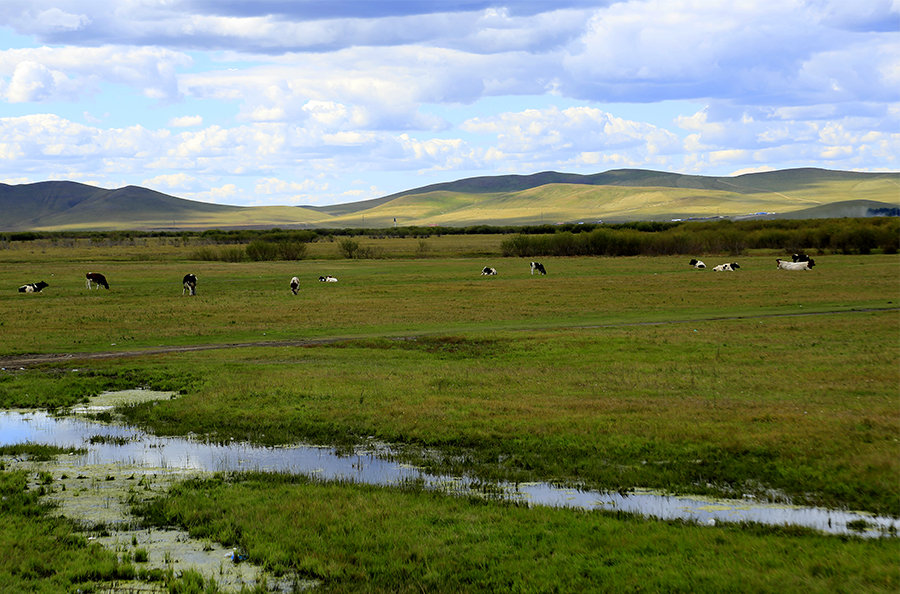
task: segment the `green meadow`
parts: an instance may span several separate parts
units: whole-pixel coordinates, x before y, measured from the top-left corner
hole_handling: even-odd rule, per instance
[[[179,398],[122,409],[129,422],[161,435],[199,435],[215,441],[245,440],[268,445],[302,442],[346,447],[374,440],[394,445],[397,458],[440,472],[469,473],[486,480],[547,481],[604,489],[654,488],[669,492],[758,498],[900,516],[900,263],[896,254],[818,254],[812,271],[775,270],[784,250],[756,250],[740,255],[697,254],[710,266],[736,260],[742,267],[731,274],[691,268],[684,257],[541,257],[549,275],[531,276],[527,258],[501,257],[502,236],[449,235],[424,239],[359,239],[371,258],[341,259],[338,240],[312,243],[302,261],[239,262],[196,260],[197,246],[177,238],[142,238],[115,245],[86,240],[12,242],[0,255],[0,407],[55,409],[104,390],[143,386],[179,392]],[[340,591],[623,591],[895,591],[900,588],[899,541],[822,535],[804,529],[745,525],[707,527],[610,513],[534,508],[436,494],[415,487],[393,488],[327,483],[297,476],[220,475],[186,482],[137,510],[147,523],[182,526],[194,535],[246,550],[252,561],[273,571],[320,580],[324,588]],[[54,570],[63,590],[136,574],[119,560],[88,576],[20,552],[10,569],[0,569],[0,588],[26,588]],[[34,531],[59,542],[30,503],[0,508],[17,525],[0,531],[0,547],[10,547],[19,532]],[[104,272],[112,289],[87,291],[83,280],[86,271]],[[199,276],[197,297],[182,296],[181,277],[189,271]],[[42,294],[18,294],[15,287],[42,279],[51,284]],[[293,275],[301,279],[300,293],[292,296],[287,283]],[[88,545],[73,535],[65,545],[80,550]],[[480,276],[484,265],[498,269],[495,277]],[[19,479],[3,472],[11,493]],[[338,277],[339,283],[317,282],[326,273]]]

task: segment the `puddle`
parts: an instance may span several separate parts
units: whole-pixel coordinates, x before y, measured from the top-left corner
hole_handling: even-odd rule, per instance
[[[201,473],[232,471],[277,471],[381,485],[396,485],[406,481],[419,481],[430,487],[453,493],[479,492],[478,485],[465,478],[428,475],[416,467],[379,458],[377,448],[356,450],[352,455],[340,455],[331,448],[312,446],[259,447],[237,442],[227,445],[203,443],[194,439],[159,437],[125,425],[106,424],[79,417],[55,417],[45,412],[0,411],[0,445],[31,443],[86,449],[86,454],[63,456],[53,462],[28,462],[29,468],[49,472],[54,476],[48,496],[60,503],[59,514],[91,523],[103,522],[116,527],[115,533],[101,541],[119,551],[134,550],[134,540],[151,552],[148,562],[154,567],[194,567],[227,589],[237,589],[261,579],[252,565],[230,563],[231,552],[214,543],[196,543],[180,532],[133,530],[126,502],[130,498],[146,498],[162,493],[175,481]],[[853,534],[873,537],[896,536],[900,520],[866,513],[763,503],[753,500],[725,500],[665,495],[644,489],[624,494],[561,488],[544,483],[492,484],[491,491],[528,504],[575,508],[616,510],[662,519],[683,519],[705,524],[748,521],[772,525],[799,525],[834,534]],[[94,412],[138,399],[168,398],[170,394],[138,390],[103,395],[82,410]],[[276,589],[290,590],[294,583],[277,585]],[[20,465],[23,461],[9,461],[8,466]]]
[[[169,392],[139,389],[133,389],[110,392],[104,392],[91,398],[88,404],[80,405],[72,408],[71,412],[75,414],[83,414],[110,411],[118,406],[138,404],[151,401],[165,400],[175,397],[175,393]]]

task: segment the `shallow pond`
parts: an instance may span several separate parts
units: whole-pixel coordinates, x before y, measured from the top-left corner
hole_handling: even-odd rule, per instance
[[[392,485],[411,480],[452,492],[467,492],[474,485],[466,478],[428,475],[418,468],[380,458],[376,449],[359,448],[351,455],[336,453],[332,448],[302,445],[283,447],[258,447],[246,443],[212,444],[186,438],[163,438],[126,426],[100,423],[77,417],[55,417],[43,412],[0,412],[0,446],[26,442],[87,449],[86,455],[70,456],[68,463],[75,466],[118,467],[116,474],[151,471],[156,475],[180,475],[187,471],[204,472],[261,470],[285,472],[383,485]],[[622,494],[562,488],[543,483],[496,484],[496,491],[511,499],[540,505],[619,510],[662,519],[685,519],[707,524],[750,521],[773,525],[799,525],[834,534],[850,533],[871,536],[895,535],[900,526],[900,520],[865,513],[765,503],[752,500],[726,500],[684,496],[673,496],[642,490]],[[120,404],[121,397],[108,396]],[[93,402],[91,410],[97,410],[98,403]]]

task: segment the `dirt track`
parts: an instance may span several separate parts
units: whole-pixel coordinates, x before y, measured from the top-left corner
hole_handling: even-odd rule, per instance
[[[256,347],[298,347],[334,344],[358,339],[358,337],[328,337],[328,338],[241,342],[237,343],[219,343],[185,346],[172,346],[154,347],[138,350],[56,353],[42,353],[22,355],[0,356],[0,368],[4,369],[25,367],[55,362],[123,358],[150,355],[211,350]],[[763,319],[863,313],[898,311],[900,307],[888,307],[884,308],[864,308],[841,310],[776,314],[766,314],[739,316],[728,316],[647,322],[637,322],[576,326],[568,328],[608,328],[678,324],[686,324],[703,322],[754,319]],[[401,337],[389,337],[410,340],[434,334],[424,333],[408,335]],[[543,328],[529,328],[528,330],[540,330]]]

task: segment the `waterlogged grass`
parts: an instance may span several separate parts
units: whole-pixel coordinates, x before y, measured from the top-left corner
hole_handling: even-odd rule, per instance
[[[241,439],[270,444],[296,442],[351,444],[371,437],[399,445],[406,458],[440,471],[474,473],[513,480],[558,480],[605,488],[656,487],[682,492],[740,494],[776,489],[798,502],[899,514],[900,414],[897,404],[898,368],[896,312],[676,324],[393,340],[370,339],[317,347],[249,349],[180,354],[170,362],[204,376],[197,393],[175,400],[127,409],[128,419],[163,434],[201,433],[217,440]]]
[[[525,259],[492,257],[445,257],[416,244],[426,257],[413,260],[310,260],[258,264],[185,261],[184,246],[160,248],[87,248],[89,252],[1,253],[0,354],[72,353],[320,338],[318,343],[63,361],[0,371],[0,407],[64,408],[101,391],[141,386],[181,392],[180,398],[126,407],[128,420],[161,434],[196,434],[274,444],[297,442],[349,445],[373,438],[398,445],[398,455],[440,471],[474,473],[481,477],[576,482],[600,488],[657,487],[681,492],[738,494],[774,490],[800,502],[900,515],[900,343],[900,267],[896,256],[818,256],[815,270],[799,273],[776,271],[773,253],[703,259],[710,265],[736,259],[743,267],[736,274],[693,270],[683,258],[546,258],[548,277],[531,277]],[[245,547],[263,565],[323,578],[336,590],[543,590],[897,590],[897,540],[870,542],[746,526],[714,529],[563,510],[530,510],[424,493],[267,477],[190,483],[158,503],[152,515]],[[40,515],[16,506],[0,528],[0,556],[19,555],[14,576],[0,563],[0,590],[26,591],[57,564],[29,534],[46,530]],[[89,292],[83,286],[86,270],[103,271],[113,289]],[[187,271],[199,275],[198,297],[182,297],[180,279]],[[15,286],[42,279],[52,285],[41,295],[16,294]],[[290,295],[287,280],[301,277],[300,296]],[[497,267],[499,277],[480,277],[484,265]],[[334,274],[340,283],[318,283],[319,274]],[[20,534],[32,552],[15,547]],[[63,553],[60,574],[71,575]],[[101,575],[118,575],[119,563]]]
[[[194,537],[214,539],[248,552],[250,561],[283,572],[322,580],[325,588],[338,591],[672,591],[749,592],[772,591],[896,591],[900,584],[900,567],[896,562],[900,548],[898,540],[859,540],[851,538],[824,538],[802,529],[735,526],[710,528],[680,523],[646,522],[624,515],[545,508],[532,508],[444,496],[412,487],[400,489],[318,482],[300,477],[254,474],[189,481],[174,488],[167,497],[150,503],[140,511],[150,523],[185,526]]]
[[[27,371],[18,369],[0,373],[0,408],[27,408],[50,409],[65,408],[88,401],[90,397],[105,391],[126,390],[140,387],[163,391],[183,391],[190,387],[196,375],[189,370],[168,371],[156,369],[146,365],[139,368],[116,364],[103,369],[70,367],[48,367]]]
[[[39,491],[26,489],[27,480],[23,471],[0,472],[0,560],[0,591],[7,592],[53,593],[71,591],[93,591],[100,583],[135,577],[135,568],[129,564],[119,562],[115,554],[96,544],[89,544],[87,539],[76,531],[73,525],[65,519],[47,516],[47,505],[41,502]]]

